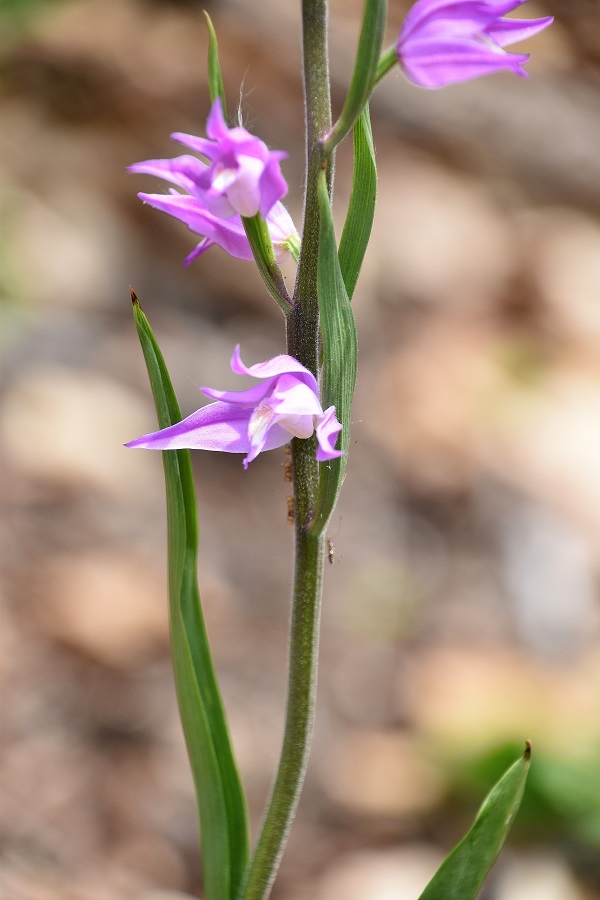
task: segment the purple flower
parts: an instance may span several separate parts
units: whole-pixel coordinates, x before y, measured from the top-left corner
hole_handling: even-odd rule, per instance
[[[216,401],[200,409],[179,423],[129,442],[124,446],[149,449],[202,449],[245,454],[244,468],[261,452],[283,446],[293,437],[308,438],[316,431],[318,446],[316,457],[319,462],[343,456],[343,451],[335,450],[335,442],[342,427],[336,418],[334,405],[323,411],[318,398],[318,385],[313,374],[291,356],[279,355],[265,362],[246,367],[240,359],[238,344],[230,362],[234,373],[261,379],[261,383],[244,391],[221,391],[203,387],[201,392]]]
[[[172,133],[171,138],[210,159],[210,166],[188,155],[174,160],[159,160],[136,164],[129,171],[146,172],[167,179],[182,187],[202,202],[209,211],[222,218],[227,218],[237,214],[250,218],[260,212],[264,219],[273,207],[287,192],[287,185],[281,173],[279,162],[288,155],[278,151],[269,151],[265,144],[242,127],[228,129],[222,114],[221,101],[219,97],[214,101],[207,123],[208,139],[182,133]]]
[[[240,216],[254,216],[259,212],[266,219],[277,259],[280,263],[290,254],[298,258],[299,236],[290,216],[280,200],[288,191],[278,163],[287,154],[269,151],[265,144],[241,127],[228,129],[222,116],[221,101],[216,98],[206,126],[210,140],[178,133],[171,137],[209,158],[210,165],[188,154],[171,159],[156,159],[135,163],[128,168],[129,172],[148,174],[164,179],[186,192],[182,194],[171,188],[168,194],[137,194],[144,202],[181,220],[193,231],[205,237],[184,261],[185,266],[216,243],[236,258],[252,261],[253,257]]]
[[[501,18],[505,14],[519,6],[527,0],[417,0],[405,20],[396,44],[396,51],[399,62],[409,80],[424,87],[435,88],[481,76],[498,70],[507,69],[523,77],[528,77],[523,65],[529,58],[528,54],[508,53],[503,48],[534,35],[552,23],[553,17],[530,20]]]

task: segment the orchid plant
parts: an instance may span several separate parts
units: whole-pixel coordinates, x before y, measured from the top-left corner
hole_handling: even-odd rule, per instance
[[[505,48],[548,27],[552,17],[529,20],[505,17],[527,0],[416,0],[394,44],[382,52],[387,0],[366,0],[353,74],[341,113],[333,123],[330,100],[326,0],[302,0],[303,75],[306,118],[306,167],[303,223],[299,234],[282,201],[288,189],[280,168],[287,153],[272,150],[240,125],[229,127],[215,31],[208,16],[209,41],[208,78],[212,104],[204,138],[178,133],[171,137],[195,154],[135,163],[130,172],[155,176],[173,185],[167,194],[138,194],[145,203],[184,222],[201,240],[185,259],[186,266],[215,244],[235,258],[255,261],[267,290],[283,312],[288,353],[246,367],[236,346],[230,363],[234,373],[254,377],[259,383],[241,392],[201,388],[211,402],[182,419],[164,359],[133,291],[134,316],[154,395],[160,430],[128,442],[127,447],[163,450],[167,494],[170,621],[175,682],[196,790],[200,827],[205,900],[257,900],[269,897],[295,813],[307,765],[316,694],[317,654],[323,566],[327,551],[326,532],[342,485],[349,446],[350,414],[357,367],[357,337],[351,302],[368,242],[374,215],[377,181],[368,100],[377,83],[397,64],[409,80],[424,88],[440,88],[504,69],[524,77],[527,54],[507,52]],[[290,443],[295,549],[285,729],[279,763],[256,844],[251,852],[244,792],[237,769],[204,624],[197,581],[197,519],[189,449],[241,453],[245,469],[258,454]],[[523,793],[530,752],[529,746],[489,793],[468,835],[450,854],[423,893],[420,900],[474,900],[507,835]],[[354,148],[353,187],[341,239],[337,243],[332,218],[333,161],[337,146],[352,132]],[[290,257],[297,262],[295,289],[289,294],[279,265]]]

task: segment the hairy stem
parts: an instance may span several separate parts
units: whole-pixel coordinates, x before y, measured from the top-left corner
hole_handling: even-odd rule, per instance
[[[268,897],[277,872],[296,810],[306,770],[314,719],[323,564],[323,537],[308,532],[318,491],[319,465],[315,460],[316,440],[292,440],[295,517],[295,568],[290,633],[288,685],[285,728],[278,768],[257,844],[240,897],[244,900],[263,900]],[[302,0],[303,64],[306,122],[306,186],[302,241],[292,310],[287,319],[287,352],[318,375],[319,327],[317,292],[317,268],[319,241],[318,176],[326,161],[320,139],[331,129],[331,116],[327,40],[327,0]]]

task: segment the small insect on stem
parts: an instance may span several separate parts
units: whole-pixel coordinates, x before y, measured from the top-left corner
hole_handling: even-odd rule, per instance
[[[295,510],[294,497],[291,495],[286,498],[287,506],[287,521],[289,525],[293,525],[295,521]]]
[[[330,565],[333,565],[336,560],[336,556],[335,547],[333,542],[331,538],[327,538],[327,557]]]

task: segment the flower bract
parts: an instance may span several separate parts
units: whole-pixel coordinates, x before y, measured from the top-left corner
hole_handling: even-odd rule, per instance
[[[527,0],[417,0],[405,19],[396,44],[396,51],[399,62],[408,79],[423,87],[436,88],[506,69],[522,77],[528,77],[523,65],[530,59],[527,54],[507,52],[504,48],[534,35],[552,23],[554,17],[546,17],[532,20],[503,18],[504,14],[515,9]]]
[[[259,380],[259,384],[242,391],[221,391],[204,387],[201,392],[215,401],[198,410],[179,423],[129,442],[124,446],[148,449],[201,449],[246,454],[243,462],[245,467],[263,451],[283,446],[293,437],[306,439],[316,432],[317,444],[316,459],[321,462],[343,456],[343,451],[335,449],[336,439],[342,428],[335,415],[335,406],[323,411],[319,401],[317,381],[311,372],[290,355],[280,355],[261,363],[246,367],[240,359],[239,345],[235,348],[231,361],[232,371],[237,374],[251,376]]]

